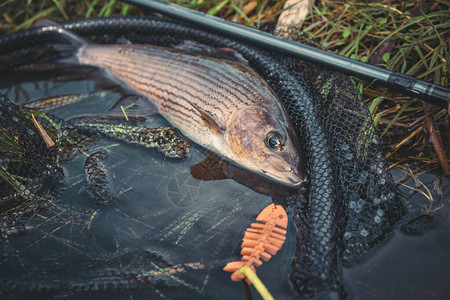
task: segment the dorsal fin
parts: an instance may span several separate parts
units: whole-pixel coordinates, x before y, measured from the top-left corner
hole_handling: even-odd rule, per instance
[[[60,24],[52,20],[46,19],[40,19],[36,20],[33,26],[34,27],[46,27],[51,26],[60,27]]]
[[[181,43],[171,46],[175,49],[187,52],[200,54],[201,55],[208,56],[214,58],[223,60],[224,59],[242,63],[243,64],[248,66],[248,61],[237,51],[231,48],[219,48],[203,44],[193,40],[186,40]]]

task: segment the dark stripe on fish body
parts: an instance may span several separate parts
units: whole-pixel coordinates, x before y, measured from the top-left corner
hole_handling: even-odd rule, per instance
[[[192,117],[196,114],[196,110],[191,107],[187,101],[173,101],[173,97],[164,97],[160,95],[155,97],[161,99],[166,100],[159,103],[160,107],[165,108],[180,119],[186,123],[192,125],[190,126],[196,129],[200,127],[195,125],[201,125],[201,123],[192,121]],[[157,85],[153,84],[154,82],[159,83],[164,83],[153,80],[148,80],[144,82],[141,79],[141,83],[144,87],[140,88],[149,94],[156,95],[147,89],[148,86],[150,86],[157,90],[165,92],[169,95],[176,95],[173,90],[168,90],[163,88],[163,85]],[[184,96],[188,93],[182,90],[178,89]],[[182,96],[178,96],[184,100],[186,99]]]
[[[160,94],[165,92],[169,95],[178,96],[185,100],[184,95],[191,95],[192,98],[199,99],[199,98],[191,94],[187,91],[172,84],[167,82],[171,78],[165,78],[164,82],[163,80],[158,80],[152,76],[154,78],[144,77],[141,75],[144,73],[149,73],[148,70],[136,70],[133,72],[121,72],[125,75],[120,77],[125,78],[130,81],[134,81],[133,85],[137,87],[138,90],[143,91],[149,94],[154,95],[157,99],[154,100],[164,99],[158,104],[164,107],[173,108],[173,106],[169,106],[166,104],[170,103],[183,109],[187,110],[192,107],[187,102],[183,101],[173,101],[171,97],[166,97]],[[112,62],[105,60],[104,64],[111,69]],[[187,117],[182,119],[190,121],[192,115],[182,114]],[[151,91],[152,87],[155,91],[159,91],[156,93]],[[183,86],[181,82],[179,86]],[[155,71],[153,68],[151,72]],[[176,95],[174,91],[177,91]],[[182,112],[180,109],[178,112]],[[196,111],[190,110],[192,112]]]
[[[183,71],[187,73],[182,76],[193,75],[188,79],[193,82],[198,86],[202,85],[206,88],[210,84],[217,87],[218,86],[225,90],[229,95],[233,95],[235,97],[226,97],[225,93],[222,98],[230,100],[242,100],[248,97],[246,93],[251,92],[248,90],[243,93],[241,92],[238,96],[236,93],[235,85],[230,85],[230,82],[236,82],[236,79],[229,74],[229,72],[221,72],[219,75],[221,76],[210,77],[206,76],[203,71],[198,73],[198,68],[192,69],[194,68],[183,68]],[[216,71],[221,71],[221,68],[216,68]],[[147,62],[147,65],[152,66],[148,64],[150,62]],[[236,103],[232,103],[236,106],[237,107]],[[239,80],[242,78],[236,78]],[[250,104],[249,102],[245,104]]]
[[[184,70],[190,77],[190,82],[194,83],[194,85],[189,84],[178,79],[175,80],[181,85],[176,89],[180,89],[188,87],[192,89],[199,90],[208,91],[208,94],[202,94],[206,97],[197,97],[199,101],[201,101],[205,104],[212,105],[214,108],[222,110],[224,109],[229,110],[235,109],[238,107],[235,102],[229,100],[233,99],[229,97],[223,93],[218,93],[219,91],[215,91],[217,94],[210,93],[211,89],[210,86],[219,86],[219,84],[222,84],[228,94],[233,96],[237,99],[238,97],[233,89],[232,89],[222,81],[222,82],[211,81],[211,77],[206,76],[202,73],[196,73],[189,70]],[[202,99],[208,99],[209,97],[210,101],[202,101]],[[174,77],[168,77],[169,80]],[[155,70],[158,71],[157,67]]]
[[[201,73],[190,72],[190,70],[183,70],[184,72],[192,74],[186,74],[192,76],[180,76],[174,77],[169,74],[164,74],[164,81],[159,80],[159,83],[170,85],[173,89],[188,93],[193,98],[203,103],[211,106],[222,111],[224,107],[228,110],[239,107],[232,101],[223,101],[222,99],[230,100],[234,100],[234,99],[227,97],[222,92],[222,97],[217,97],[216,94],[210,93],[211,89],[210,86],[219,86],[216,82],[212,81],[210,77],[206,77]],[[157,63],[153,64],[147,64],[143,67],[147,66],[157,75],[162,73],[157,71],[162,71],[165,69],[159,69]],[[225,88],[227,93],[235,96],[235,99],[239,98],[244,99],[245,95],[236,95],[234,90],[230,89],[228,85],[222,84]],[[196,96],[191,92],[190,92],[185,88],[190,88],[190,90],[199,91],[208,91],[208,94],[203,93],[200,98]],[[148,69],[144,68],[136,72],[136,74],[148,73]],[[156,76],[145,77],[150,81],[152,80],[157,81]],[[167,81],[179,84],[176,86],[167,82]],[[187,77],[189,77],[189,81],[181,81]],[[233,108],[228,105],[233,104]],[[193,82],[195,85],[188,84]],[[208,99],[211,101],[206,101]]]
[[[229,74],[231,73],[221,68],[216,68],[215,70],[218,74],[213,77],[204,75],[203,69],[200,73],[198,68],[188,68],[186,67],[182,69],[184,73],[188,73],[178,77],[188,77],[190,81],[194,82],[198,86],[202,85],[206,88],[209,86],[221,87],[221,89],[226,91],[228,95],[222,94],[222,98],[237,101],[232,103],[237,107],[236,102],[246,104],[251,106],[252,102],[245,102],[244,99],[249,100],[251,99],[247,95],[254,94],[254,90],[248,90],[252,86],[247,85],[235,84],[239,82],[245,78],[236,78]],[[234,98],[228,96],[230,95],[234,96]],[[213,90],[217,92],[221,90]],[[235,93],[239,91],[239,95]],[[194,75],[190,77],[187,75]],[[187,62],[186,65],[190,65]],[[238,90],[235,89],[239,88]]]
[[[239,95],[235,95],[236,98],[228,97],[235,105],[242,104],[250,105],[255,103],[249,99],[248,94],[256,94],[254,89],[248,89],[253,85],[243,84],[240,81],[247,79],[244,72],[230,75],[229,71],[224,69],[222,64],[215,64],[214,71],[219,73],[220,77],[214,77],[225,84],[218,85],[211,81],[211,78],[203,75],[205,70],[208,70],[210,61],[206,59],[196,59],[196,64],[203,63],[200,67],[192,68],[187,68],[192,66],[192,60],[181,60],[177,63],[182,63],[183,68],[168,68],[163,64],[169,64],[175,60],[173,56],[168,59],[166,54],[171,51],[150,48],[145,51],[138,51],[144,55],[149,59],[144,60],[141,58],[140,62],[136,68],[139,68],[137,75],[142,76],[142,74],[150,74],[146,78],[152,81],[155,76],[163,74],[167,79],[168,75],[172,81],[179,77],[178,82],[186,84],[190,82],[194,81],[197,87],[205,87],[212,82],[212,86],[219,87],[226,90],[230,94],[234,94],[234,91],[240,91]],[[122,68],[116,70],[121,77],[125,77],[126,73],[130,72],[129,67],[131,63],[129,58],[118,59],[117,57],[112,57],[108,60],[106,53],[102,56],[106,58],[104,61],[110,69],[116,68],[117,64],[122,65]],[[192,72],[194,76],[189,76],[183,75],[177,77],[178,72],[186,72],[187,70]],[[204,82],[200,81],[195,82],[196,77],[201,77],[205,79]],[[97,51],[103,51],[103,48],[98,48]],[[209,104],[207,101],[201,101],[205,104]],[[228,82],[221,80],[223,78],[228,80]],[[185,57],[196,57],[186,55]],[[162,55],[165,60],[161,60]],[[237,74],[239,78],[234,78]],[[114,53],[114,51],[105,51]],[[170,76],[172,73],[176,76]],[[232,86],[232,89],[227,88]],[[152,51],[151,55],[148,54]],[[175,89],[180,90],[180,88]]]

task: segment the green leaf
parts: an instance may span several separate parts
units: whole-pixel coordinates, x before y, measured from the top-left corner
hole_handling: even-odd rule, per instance
[[[349,34],[350,36],[351,30],[349,29],[345,29],[347,30],[344,30],[343,34],[342,34],[344,39],[348,38]]]
[[[386,63],[389,61],[390,57],[390,53],[384,53],[382,57],[383,61]]]
[[[368,61],[368,57],[366,56],[362,56],[360,60],[362,62],[367,62]]]
[[[380,18],[379,24],[382,25],[387,23],[387,18],[382,18],[381,20]]]

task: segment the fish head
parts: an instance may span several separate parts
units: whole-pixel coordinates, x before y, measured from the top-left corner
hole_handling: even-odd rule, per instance
[[[290,122],[275,110],[275,113],[269,113],[269,110],[263,107],[255,106],[250,106],[234,112],[228,127],[228,141],[232,154],[233,160],[242,166],[281,184],[293,187],[298,187],[303,183],[304,179],[303,161],[301,160],[299,142]]]

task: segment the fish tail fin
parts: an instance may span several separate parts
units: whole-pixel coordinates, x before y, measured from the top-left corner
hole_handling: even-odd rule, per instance
[[[90,42],[74,33],[64,28],[59,24],[50,20],[42,19],[35,22],[35,27],[40,27],[42,31],[54,32],[57,41],[59,37],[62,42],[57,42],[52,45],[61,55],[61,61],[69,63],[74,62],[78,62],[75,54],[79,49],[84,47],[90,44]]]

